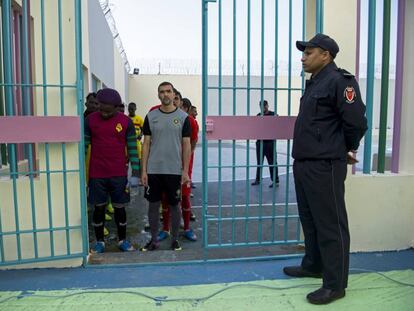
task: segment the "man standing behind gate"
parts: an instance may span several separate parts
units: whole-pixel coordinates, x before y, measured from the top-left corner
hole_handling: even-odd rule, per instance
[[[272,188],[274,184],[275,186],[279,186],[279,179],[277,161],[277,155],[275,149],[275,140],[256,140],[256,151],[257,165],[256,178],[252,185],[259,185],[261,181],[262,173],[262,167],[264,158],[265,156],[268,162],[271,180],[269,187]],[[257,116],[274,116],[275,114],[274,112],[269,110],[269,105],[266,99],[265,101],[264,99],[263,104],[264,105],[260,104],[261,110],[264,114],[258,113]],[[276,179],[274,176],[274,169],[276,174]]]
[[[162,82],[158,88],[158,96],[161,102],[161,106],[157,109],[150,111],[145,118],[143,131],[144,133],[144,140],[142,160],[142,173],[141,178],[142,182],[145,187],[145,197],[149,202],[148,216],[151,234],[151,240],[140,250],[145,251],[151,251],[156,250],[159,246],[158,236],[159,224],[159,211],[162,194],[165,193],[168,202],[171,215],[171,250],[181,250],[178,240],[178,233],[181,217],[178,204],[181,199],[181,189],[182,185],[186,185],[190,182],[188,172],[191,149],[190,141],[191,129],[187,114],[183,111],[173,105],[174,93],[174,89],[172,84],[168,82]]]
[[[304,53],[301,59],[304,71],[313,74],[306,84],[305,92],[301,99],[299,114],[295,124],[292,154],[294,160],[293,169],[298,208],[305,239],[305,253],[300,266],[284,267],[284,274],[295,277],[323,277],[323,283],[321,288],[307,295],[308,302],[315,304],[326,304],[345,296],[348,278],[350,238],[344,196],[344,183],[347,172],[347,162],[351,164],[357,162],[352,153],[359,147],[359,143],[367,128],[367,121],[365,117],[365,106],[362,101],[358,85],[353,75],[337,67],[333,60],[339,51],[337,43],[326,35],[318,34],[309,41],[296,41],[296,47]]]

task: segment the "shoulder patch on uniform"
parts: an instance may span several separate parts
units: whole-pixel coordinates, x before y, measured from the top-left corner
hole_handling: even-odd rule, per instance
[[[337,71],[341,73],[344,77],[348,78],[352,78],[355,76],[346,70],[341,68],[337,68]]]
[[[356,93],[354,87],[350,86],[347,86],[344,91],[344,95],[345,101],[349,104],[353,104],[355,101],[356,97]]]

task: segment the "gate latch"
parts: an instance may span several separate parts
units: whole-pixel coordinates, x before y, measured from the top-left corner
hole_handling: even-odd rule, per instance
[[[206,124],[205,122],[206,126],[206,133],[210,133],[214,131],[214,121],[211,119],[206,119]]]

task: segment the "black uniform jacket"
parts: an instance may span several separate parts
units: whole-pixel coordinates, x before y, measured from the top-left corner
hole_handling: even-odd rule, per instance
[[[365,106],[362,100],[359,87],[353,75],[342,69],[337,68],[336,63],[330,63],[323,68],[316,76],[306,81],[305,91],[300,101],[300,107],[298,116],[295,124],[294,133],[292,155],[295,160],[330,159],[345,159],[348,151],[358,149],[360,141],[367,129],[367,121],[365,117]]]

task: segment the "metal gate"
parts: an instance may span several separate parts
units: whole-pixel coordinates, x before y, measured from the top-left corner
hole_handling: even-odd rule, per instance
[[[304,88],[304,81],[300,61],[301,54],[294,47],[294,41],[304,39],[306,31],[306,1],[248,0],[203,0],[202,12],[203,16],[203,134],[203,241],[205,250],[253,246],[260,246],[256,252],[250,252],[247,257],[258,256],[290,255],[299,251],[287,246],[301,243],[301,232],[291,171],[292,161],[290,157],[294,123],[300,97]],[[277,163],[263,161],[265,150],[263,140],[272,141],[273,156],[277,158]],[[316,1],[317,32],[322,31],[322,1]],[[269,168],[275,176],[279,170],[279,184],[269,188],[270,180],[267,176]],[[269,103],[269,107],[278,117],[263,116],[264,99]],[[279,252],[272,249],[264,250],[263,246],[284,245],[285,249]],[[261,169],[260,185],[251,185],[255,178],[257,168]],[[242,257],[247,253],[240,253]]]
[[[24,0],[18,2],[3,0],[1,4],[1,18],[2,26],[1,37],[0,128],[1,160],[0,165],[0,266],[28,263],[34,263],[59,259],[86,258],[88,248],[87,231],[84,169],[83,122],[83,100],[81,26],[81,0],[34,1]]]

